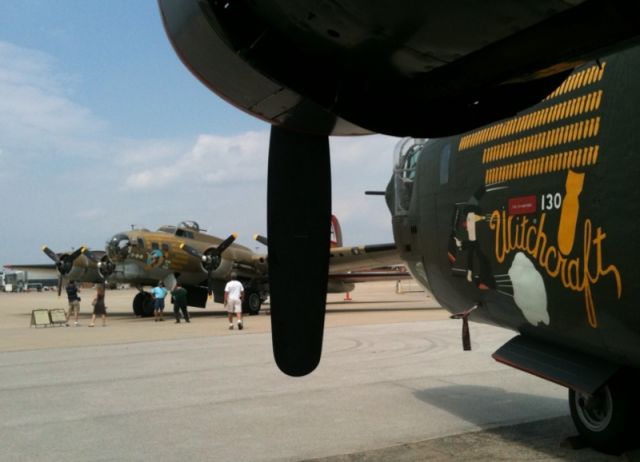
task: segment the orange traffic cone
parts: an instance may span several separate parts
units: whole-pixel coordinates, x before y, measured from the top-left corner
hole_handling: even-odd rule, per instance
[[[350,301],[352,300],[350,296],[350,293],[348,292],[346,292],[344,299],[346,301]]]

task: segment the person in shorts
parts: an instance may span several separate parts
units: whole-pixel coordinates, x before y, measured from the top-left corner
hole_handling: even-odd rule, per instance
[[[81,298],[77,295],[80,291],[75,284],[75,280],[70,280],[65,289],[67,294],[69,311],[68,310],[66,321],[66,325],[68,328],[70,319],[73,317],[75,318],[74,324],[77,328],[78,324],[78,319],[80,308],[80,304]]]
[[[235,312],[237,319],[237,326],[239,330],[243,330],[242,311],[242,301],[244,298],[244,289],[242,283],[237,280],[237,273],[233,272],[230,275],[230,281],[225,285],[224,300],[224,304],[228,312],[229,330],[233,330],[233,315]]]
[[[152,289],[152,293],[154,305],[154,319],[156,322],[160,321],[164,321],[163,317],[163,313],[165,306],[165,299],[167,292],[162,281],[159,281],[158,285]]]

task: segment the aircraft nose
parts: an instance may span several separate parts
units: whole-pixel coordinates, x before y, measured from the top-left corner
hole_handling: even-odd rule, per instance
[[[116,235],[107,242],[106,250],[107,254],[112,260],[117,261],[122,259],[126,257],[129,251],[130,243],[129,236],[123,233],[121,233]]]
[[[394,181],[393,174],[389,181],[385,190],[385,201],[391,215],[395,214],[394,213],[395,194],[394,189]]]

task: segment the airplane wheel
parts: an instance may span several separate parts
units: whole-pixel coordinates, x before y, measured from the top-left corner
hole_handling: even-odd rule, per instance
[[[133,304],[133,311],[136,316],[148,317],[153,315],[153,301],[151,295],[147,292],[140,292],[134,297]]]
[[[260,310],[262,301],[258,292],[251,291],[247,291],[243,308],[243,311],[247,312],[252,315],[257,315]]]
[[[626,380],[621,376],[617,376],[590,395],[569,389],[569,401],[572,419],[580,434],[590,446],[605,453],[617,454],[629,448],[634,439],[631,431],[635,427],[637,400],[632,390],[631,380]]]

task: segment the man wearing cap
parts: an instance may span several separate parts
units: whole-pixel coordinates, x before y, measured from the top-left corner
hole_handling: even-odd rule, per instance
[[[230,281],[225,285],[224,300],[224,304],[228,312],[229,330],[233,330],[233,313],[235,313],[237,318],[237,325],[239,330],[243,330],[242,313],[242,301],[244,297],[244,289],[242,283],[237,280],[237,273],[233,272],[230,275]]]

